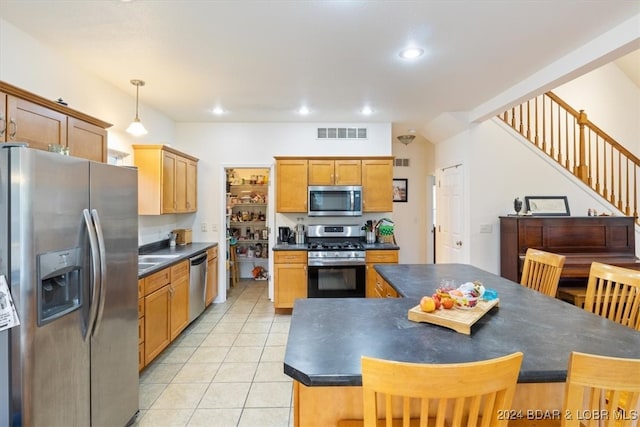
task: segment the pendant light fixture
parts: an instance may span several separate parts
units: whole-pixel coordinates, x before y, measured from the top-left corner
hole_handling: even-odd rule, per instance
[[[134,119],[129,126],[126,131],[131,134],[135,136],[139,136],[147,134],[147,131],[141,122],[138,115],[139,92],[139,88],[145,85],[145,81],[134,79],[130,81],[132,85],[136,86],[136,113]]]
[[[405,145],[407,145],[411,143],[415,138],[415,135],[409,134],[404,134],[406,135],[401,135],[397,136],[397,139],[402,143]]]

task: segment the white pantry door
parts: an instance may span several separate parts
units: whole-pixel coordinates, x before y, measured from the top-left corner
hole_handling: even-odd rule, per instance
[[[463,183],[464,171],[462,163],[440,169],[438,180],[438,184],[436,188],[437,194],[436,222],[437,236],[436,263],[464,263],[463,239]]]

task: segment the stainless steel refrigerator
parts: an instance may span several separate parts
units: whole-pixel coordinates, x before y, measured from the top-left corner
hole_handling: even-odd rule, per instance
[[[34,427],[106,426],[113,427],[125,426],[134,420],[138,410],[137,252],[138,227],[137,206],[137,170],[119,167],[22,147],[9,147],[0,143],[0,274],[6,276],[21,325],[0,332],[0,425]]]

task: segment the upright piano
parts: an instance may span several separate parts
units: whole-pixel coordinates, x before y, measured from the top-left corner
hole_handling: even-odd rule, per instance
[[[635,239],[635,218],[623,216],[588,216],[584,217],[568,216],[500,216],[501,266],[501,276],[516,282],[520,281],[525,254],[528,248],[534,248],[567,256],[561,276],[558,296],[562,297],[566,292],[565,287],[574,287],[568,294],[573,295],[571,302],[582,303],[591,263],[595,261],[640,270],[640,259],[636,256]]]

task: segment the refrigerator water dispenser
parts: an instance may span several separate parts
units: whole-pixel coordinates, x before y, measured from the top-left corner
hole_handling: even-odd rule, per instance
[[[46,253],[37,255],[38,281],[37,297],[38,311],[38,326],[41,326],[74,311],[82,306],[81,267],[80,247],[74,249]]]

